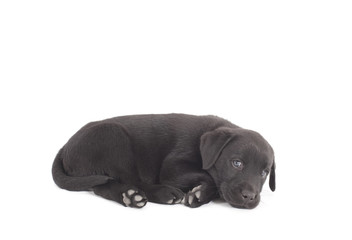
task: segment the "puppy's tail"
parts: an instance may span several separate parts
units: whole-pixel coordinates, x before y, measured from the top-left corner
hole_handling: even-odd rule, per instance
[[[102,175],[93,175],[80,177],[70,176],[66,174],[63,165],[63,147],[58,153],[53,163],[52,170],[52,174],[54,182],[61,188],[72,191],[81,191],[88,190],[95,186],[107,183],[110,180],[114,178]]]

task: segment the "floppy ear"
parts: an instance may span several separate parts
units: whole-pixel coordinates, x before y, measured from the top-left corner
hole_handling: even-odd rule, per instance
[[[271,168],[269,180],[269,185],[270,189],[274,192],[276,188],[275,170],[276,166],[275,162],[275,158]]]
[[[206,133],[201,136],[200,146],[200,150],[202,159],[203,169],[207,170],[213,166],[213,165],[219,157],[222,151],[225,147],[234,137],[234,136],[224,129],[216,129],[216,130],[209,132]]]

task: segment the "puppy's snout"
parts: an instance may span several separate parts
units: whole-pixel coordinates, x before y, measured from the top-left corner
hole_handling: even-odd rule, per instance
[[[241,195],[242,193],[242,198],[246,201],[251,201],[255,200],[255,199],[257,196],[255,193],[247,190],[242,190]]]

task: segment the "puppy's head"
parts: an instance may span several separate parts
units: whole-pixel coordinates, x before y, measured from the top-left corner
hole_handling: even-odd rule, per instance
[[[260,203],[260,194],[263,185],[268,175],[270,175],[269,186],[273,192],[275,189],[275,167],[274,154],[273,150],[266,140],[259,134],[253,131],[239,128],[235,129],[222,127],[210,132],[204,134],[201,138],[201,142],[200,147],[203,164],[203,169],[207,170],[214,180],[217,186],[220,196],[230,204],[235,207],[253,209]]]

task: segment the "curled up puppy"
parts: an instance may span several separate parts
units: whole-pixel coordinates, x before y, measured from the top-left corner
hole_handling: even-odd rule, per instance
[[[197,116],[181,114],[171,114],[159,115],[138,115],[117,117],[89,123],[80,129],[59,151],[54,161],[52,171],[54,181],[61,188],[73,191],[93,190],[95,194],[129,207],[142,208],[148,201],[163,204],[175,204],[182,203],[190,207],[198,207],[209,202],[214,199],[221,198],[234,207],[251,209],[256,207],[260,201],[260,193],[268,175],[271,191],[275,191],[275,165],[273,149],[269,144],[259,133],[239,127],[224,119],[213,116]]]

